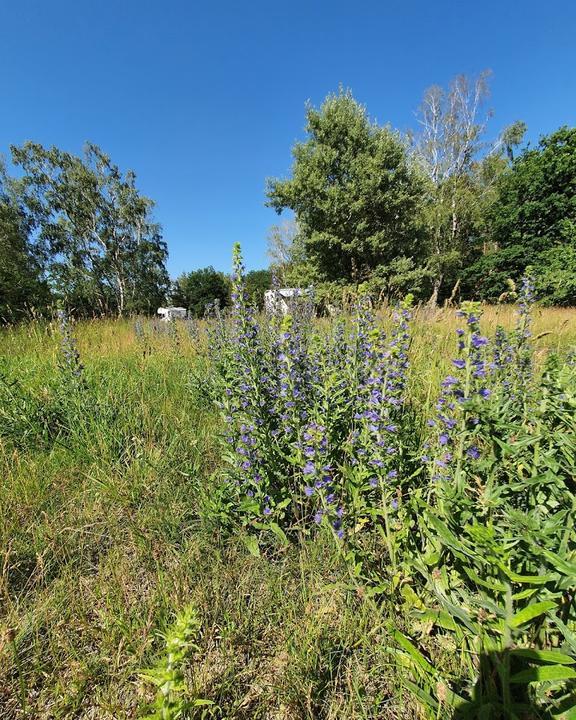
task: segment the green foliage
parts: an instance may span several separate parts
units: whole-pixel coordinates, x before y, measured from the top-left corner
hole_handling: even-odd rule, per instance
[[[319,110],[307,107],[307,140],[296,144],[291,178],[269,180],[267,192],[268,204],[279,212],[289,208],[295,215],[295,224],[273,227],[269,239],[269,253],[282,284],[299,288],[328,283],[355,285],[369,280],[373,294],[391,300],[409,291],[433,304],[461,295],[495,302],[505,291],[508,279],[516,281],[531,267],[541,296],[547,304],[571,305],[576,302],[573,289],[574,267],[574,130],[563,128],[542,140],[539,148],[516,154],[527,128],[522,121],[513,122],[492,145],[484,140],[489,112],[482,109],[488,94],[488,72],[472,80],[458,75],[446,90],[435,85],[426,92],[419,113],[420,131],[412,139],[412,152],[407,154],[407,144],[388,128],[375,125],[347,90],[328,96]]]
[[[306,258],[320,280],[364,280],[377,265],[389,263],[398,255],[413,257],[421,250],[422,232],[420,217],[423,182],[418,172],[409,162],[406,149],[399,136],[389,129],[380,127],[370,121],[364,108],[356,102],[349,91],[340,90],[337,95],[329,95],[319,110],[309,107],[306,112],[308,140],[295,145],[292,178],[285,180],[271,180],[268,184],[268,204],[279,212],[287,208],[295,212]]]
[[[223,457],[228,467],[216,510],[225,532],[241,527],[247,551],[257,558],[266,547],[325,533],[332,536],[337,552],[347,563],[351,586],[400,608],[407,627],[391,632],[398,646],[389,649],[412,669],[404,687],[423,702],[431,718],[443,707],[457,717],[513,718],[515,713],[561,710],[574,692],[576,605],[576,533],[570,520],[576,509],[574,474],[576,455],[576,372],[566,360],[553,355],[537,375],[531,339],[533,282],[528,276],[514,293],[519,305],[516,324],[511,333],[498,328],[492,340],[481,334],[481,303],[464,301],[457,315],[462,320],[452,372],[440,384],[433,419],[406,393],[412,325],[410,295],[398,306],[385,330],[374,316],[366,285],[360,287],[349,327],[342,316],[325,329],[298,313],[269,323],[255,318],[246,300],[241,256],[236,246],[234,304],[230,327],[219,327],[219,344],[212,347],[214,393],[223,421]],[[439,641],[466,658],[463,666],[444,671],[428,657],[427,639]]]
[[[537,277],[537,284],[544,300],[550,303],[568,305],[576,302],[574,291],[574,258],[576,211],[576,129],[564,127],[548,136],[542,138],[538,147],[526,150],[516,158],[510,171],[501,175],[497,185],[497,198],[488,217],[488,236],[495,250],[479,259],[467,272],[469,291],[484,299],[493,300],[505,291],[506,277],[517,281],[527,267],[531,266]]]
[[[195,708],[206,707],[213,705],[212,701],[201,699],[190,699],[188,695],[182,667],[188,655],[199,650],[195,642],[201,627],[194,606],[188,606],[179,613],[174,623],[168,630],[164,637],[165,645],[165,654],[159,661],[155,668],[141,672],[142,677],[154,684],[158,688],[153,711],[145,716],[146,720],[177,720]],[[200,717],[206,717],[204,712]]]
[[[350,543],[336,540],[329,527],[312,525],[310,535],[287,532],[284,537],[270,526],[251,530],[252,555],[233,521],[218,512],[230,496],[230,485],[218,496],[227,467],[217,438],[225,431],[212,407],[209,376],[221,356],[206,351],[205,338],[220,329],[214,320],[196,322],[192,338],[178,322],[178,348],[166,324],[144,321],[146,351],[135,341],[133,323],[122,319],[78,322],[69,328],[81,358],[83,387],[77,407],[46,440],[38,435],[0,437],[0,536],[2,607],[0,622],[0,706],[3,718],[103,716],[127,720],[154,697],[156,687],[139,682],[139,672],[166,660],[155,629],[169,627],[175,610],[192,604],[202,622],[202,632],[188,639],[199,647],[179,665],[186,682],[180,701],[209,697],[216,705],[188,709],[187,716],[198,717],[205,711],[221,718],[346,718],[362,720],[427,717],[427,702],[437,703],[434,718],[458,717],[453,705],[473,703],[472,688],[499,682],[495,655],[479,654],[458,629],[464,622],[441,609],[433,588],[414,564],[419,554],[420,521],[409,500],[421,501],[426,471],[417,452],[435,431],[425,426],[436,400],[435,390],[448,366],[456,321],[449,312],[435,314],[432,323],[416,310],[411,339],[406,421],[401,447],[418,459],[418,476],[402,473],[399,508],[390,507],[388,536],[381,534],[385,516],[363,513]],[[508,428],[497,423],[495,437],[513,446],[514,454],[506,455],[494,491],[510,480],[526,483],[528,460],[542,469],[556,461],[554,475],[567,477],[573,464],[573,405],[572,359],[539,364],[551,349],[576,343],[572,311],[541,309],[534,317],[534,383],[542,409],[506,413]],[[44,408],[62,409],[59,387],[72,399],[77,363],[65,363],[60,332],[37,321],[1,331],[3,375]],[[525,643],[539,621],[554,644],[550,620],[574,644],[575,620],[551,609],[510,631],[520,640],[510,652],[511,677],[529,671],[530,717],[546,716],[546,703],[569,708],[558,692],[575,666],[569,642],[553,647]],[[447,571],[456,600],[465,590],[477,602],[471,578],[458,579],[463,567],[476,567],[477,557],[464,566],[446,543],[436,563]],[[537,589],[538,599],[514,598],[516,613],[544,601],[565,608],[552,594],[556,578],[536,587],[533,573],[517,583],[520,591]],[[312,331],[323,344],[332,333],[348,337],[352,329],[348,315],[312,322]],[[516,352],[511,307],[487,308],[482,319],[485,328],[501,323]],[[352,375],[344,362],[327,383],[328,412],[341,424],[338,382]],[[487,440],[482,460],[465,468],[471,491],[480,493],[484,461],[491,457]],[[540,448],[511,440],[516,427],[535,420]],[[0,391],[0,405],[23,420],[35,411]],[[570,556],[543,554],[542,569],[570,572]],[[522,496],[518,512],[532,534],[546,508],[524,512]],[[456,539],[476,554],[475,530],[455,528]],[[375,328],[389,337],[392,320],[385,311],[375,318]],[[535,499],[552,477],[530,478]],[[521,674],[511,684],[516,697],[527,689]],[[387,547],[391,541],[399,574],[391,573]],[[492,411],[482,416],[482,438],[488,438]],[[545,552],[553,552],[555,535],[546,528]],[[497,544],[498,551],[516,559],[515,549]],[[502,373],[502,384],[520,374],[515,370]],[[425,567],[437,583],[434,564]],[[562,523],[567,536],[574,523]],[[199,378],[192,389],[190,373]],[[528,575],[511,563],[514,573]]]
[[[248,272],[245,279],[247,296],[251,304],[260,310],[264,307],[264,293],[271,288],[272,278],[272,274],[270,270],[253,270]]]
[[[172,302],[177,306],[185,307],[193,317],[200,318],[204,316],[207,306],[217,300],[222,309],[230,304],[230,283],[227,277],[210,266],[209,267],[181,274],[175,282],[171,294]]]
[[[55,387],[43,388],[40,393],[24,386],[17,378],[11,377],[5,369],[0,369],[0,439],[17,448],[28,448],[42,446],[51,446],[53,441],[60,435],[65,424],[65,412]]]
[[[489,72],[485,71],[472,81],[464,75],[456,76],[447,89],[435,85],[427,90],[419,110],[420,131],[415,136],[414,159],[423,169],[428,179],[426,190],[428,200],[424,213],[427,241],[425,251],[420,260],[430,278],[431,304],[447,298],[451,288],[457,288],[470,264],[491,247],[488,241],[488,217],[495,199],[498,180],[512,161],[514,150],[522,141],[526,128],[523,122],[517,121],[505,129],[498,140],[491,144],[485,141],[485,131],[491,113],[484,108],[488,95]]]
[[[535,277],[537,293],[544,305],[569,306],[576,306],[576,226],[572,231],[572,240],[567,239],[566,243],[539,254],[538,258],[531,270]]]
[[[456,461],[454,475],[439,478],[426,493],[413,497],[414,524],[423,540],[405,566],[405,581],[412,589],[404,594],[414,620],[413,633],[434,637],[436,641],[454,647],[465,659],[466,683],[461,673],[451,676],[427,662],[415,642],[396,637],[402,652],[415,672],[412,678],[431,718],[436,716],[439,706],[454,707],[458,718],[549,717],[550,710],[560,713],[573,705],[576,674],[566,667],[576,662],[576,647],[572,630],[575,620],[574,591],[576,539],[570,518],[576,509],[572,468],[576,453],[576,374],[553,357],[540,379],[531,378],[526,371],[530,350],[526,345],[528,327],[526,314],[520,318],[509,359],[502,364],[502,354],[495,357],[501,373],[487,402],[469,401],[460,405],[455,437],[450,447]],[[472,383],[477,366],[478,307],[464,308],[468,326],[463,353],[467,383]],[[462,452],[471,446],[476,449],[473,454]]]
[[[416,298],[420,300],[425,298],[435,274],[430,264],[426,267],[417,265],[413,259],[401,256],[391,261],[388,265],[381,265],[377,267],[367,284],[368,291],[372,296],[394,301],[398,301],[410,293]]]
[[[513,163],[514,157],[514,149],[520,145],[523,141],[527,128],[526,124],[522,121],[515,121],[502,132],[501,137],[501,141],[509,161]]]
[[[2,194],[2,186],[0,183],[0,324],[17,321],[23,318],[44,313],[50,301],[50,293],[47,284],[43,278],[40,260],[35,254],[33,248],[29,246],[22,215],[9,199]]]
[[[515,162],[511,172],[502,176],[499,186],[498,201],[494,209],[492,233],[494,241],[502,248],[520,244],[528,251],[537,252],[548,250],[550,246],[565,243],[566,223],[576,221],[576,207],[574,199],[574,186],[576,182],[576,129],[564,127],[548,136],[542,138],[538,148],[526,150]]]
[[[21,147],[12,147],[13,162],[23,170],[23,176],[12,184],[19,203],[26,213],[28,226],[36,233],[36,243],[50,259],[47,269],[56,294],[66,306],[82,314],[138,312],[151,312],[161,304],[168,286],[168,278],[165,267],[167,249],[160,232],[160,228],[151,218],[153,202],[140,194],[136,187],[134,173],[130,171],[124,175],[96,145],[87,144],[83,159],[54,147],[48,150],[38,143],[27,142]]]

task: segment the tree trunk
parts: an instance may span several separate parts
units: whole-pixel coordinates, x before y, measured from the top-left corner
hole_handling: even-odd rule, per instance
[[[456,200],[456,196],[453,190],[451,200],[451,212],[452,216],[451,239],[452,240],[451,245],[452,249],[454,249],[456,242],[456,237],[458,229],[457,207]]]
[[[118,315],[120,318],[123,314],[125,305],[125,293],[124,280],[119,272],[116,273],[117,291],[118,311]]]
[[[460,286],[460,278],[458,278],[453,288],[450,296],[445,302],[445,307],[451,307],[457,294],[458,294]]]
[[[433,290],[430,298],[427,304],[431,307],[436,307],[439,293],[443,280],[443,274],[439,274],[433,281]]]

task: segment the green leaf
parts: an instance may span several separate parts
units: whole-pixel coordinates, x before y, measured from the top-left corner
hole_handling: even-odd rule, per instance
[[[539,592],[538,588],[531,587],[519,592],[512,595],[512,599],[517,601],[528,598]]]
[[[545,548],[540,548],[540,552],[547,558],[557,571],[570,577],[576,578],[576,564],[569,561],[565,560],[558,555]]]
[[[576,653],[576,634],[571,631],[561,619],[556,616],[552,618],[552,622],[557,626],[562,633],[564,638],[566,642],[570,647],[573,652]]]
[[[239,507],[242,513],[247,515],[252,514],[259,514],[260,510],[260,506],[258,502],[248,498],[245,498],[240,502]]]
[[[438,702],[428,693],[413,682],[407,679],[402,682],[410,692],[416,697],[430,710],[436,712],[440,707]]]
[[[522,671],[514,675],[510,679],[510,683],[517,684],[525,684],[533,682],[559,681],[576,679],[576,672],[573,668],[562,665],[553,665],[531,668]]]
[[[557,606],[556,602],[552,601],[542,601],[528,606],[514,615],[509,623],[511,627],[516,628],[551,610],[556,608]]]
[[[422,653],[416,648],[408,638],[398,631],[394,631],[393,637],[396,641],[408,654],[417,666],[427,674],[436,675],[436,670],[426,659]]]
[[[510,651],[510,654],[519,657],[521,657],[538,662],[558,664],[561,665],[568,665],[576,663],[576,658],[570,656],[560,652],[555,651],[537,650],[525,648],[518,648]]]
[[[470,579],[480,586],[496,592],[505,592],[507,588],[503,584],[491,579],[490,581],[482,579],[474,570],[465,566],[464,570]]]
[[[507,443],[498,438],[499,437],[494,436],[494,440],[501,448],[505,453],[516,454],[521,449],[535,443],[541,439],[537,436],[531,437],[527,437],[516,441],[512,444]]]
[[[410,606],[418,608],[420,610],[424,610],[425,606],[422,601],[414,591],[410,585],[404,584],[401,588],[401,594]]]
[[[498,565],[508,578],[514,582],[536,585],[540,585],[545,584],[555,577],[551,575],[545,575],[531,576],[521,575],[514,572],[501,563],[498,563]]]
[[[249,553],[256,557],[260,555],[260,550],[258,540],[255,536],[251,535],[245,535],[242,539]]]
[[[277,523],[272,522],[268,524],[268,527],[276,536],[279,539],[283,546],[287,546],[289,543],[288,539],[284,531],[280,527]]]
[[[451,616],[457,618],[474,634],[478,634],[479,629],[478,624],[473,621],[469,613],[449,600],[449,599],[437,590],[435,593],[439,600]]]
[[[418,617],[423,620],[428,620],[432,622],[436,625],[452,632],[457,632],[460,628],[448,612],[440,610],[426,610],[425,612],[419,613]]]
[[[474,553],[459,541],[457,537],[451,532],[445,524],[436,517],[430,513],[426,513],[426,521],[436,530],[440,539],[444,541],[446,545],[454,550],[470,557],[474,557]]]
[[[367,597],[372,597],[383,594],[389,590],[389,584],[377,584],[379,585],[370,586],[366,587],[365,592]],[[357,586],[355,586],[351,589],[357,589]]]

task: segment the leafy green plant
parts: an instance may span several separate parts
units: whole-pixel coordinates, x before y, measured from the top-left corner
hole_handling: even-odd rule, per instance
[[[140,672],[142,677],[157,687],[156,697],[150,712],[145,716],[145,720],[177,720],[190,711],[201,708],[205,709],[198,716],[204,718],[209,707],[213,706],[213,701],[197,698],[189,699],[183,671],[183,665],[188,655],[198,650],[195,640],[200,630],[201,625],[194,607],[190,605],[183,609],[165,635],[165,653],[154,668]]]
[[[576,535],[572,518],[576,509],[574,463],[576,456],[576,376],[570,367],[551,357],[539,379],[533,378],[527,318],[521,319],[508,358],[509,372],[497,373],[491,394],[471,393],[474,376],[484,382],[484,361],[477,351],[486,346],[479,333],[478,307],[469,306],[462,312],[469,329],[461,335],[462,356],[453,363],[465,374],[463,387],[456,378],[446,384],[453,389],[440,406],[442,414],[452,405],[455,418],[444,424],[455,433],[440,435],[442,474],[433,475],[428,497],[413,495],[412,508],[422,545],[409,559],[404,594],[414,637],[396,632],[397,650],[414,670],[406,685],[418,696],[432,718],[442,706],[452,709],[458,717],[479,718],[572,717],[576,710],[576,636],[574,632],[576,617]],[[462,659],[461,666],[450,674],[436,667],[423,651],[432,638],[441,643],[448,641]]]

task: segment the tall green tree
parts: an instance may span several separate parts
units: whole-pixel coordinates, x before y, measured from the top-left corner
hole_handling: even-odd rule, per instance
[[[245,277],[246,289],[249,301],[251,304],[261,310],[264,306],[264,298],[265,292],[271,288],[272,282],[272,271],[264,268],[259,270],[252,270],[247,273]]]
[[[171,300],[174,305],[186,308],[193,317],[202,317],[208,304],[217,300],[222,308],[230,305],[230,282],[224,273],[216,271],[213,266],[181,274],[174,283],[171,294]]]
[[[496,199],[490,211],[488,228],[492,251],[479,258],[466,272],[470,291],[485,299],[494,300],[507,289],[507,279],[519,280],[529,267],[533,268],[542,296],[557,304],[576,304],[575,285],[576,267],[574,263],[576,247],[576,128],[563,127],[550,135],[542,138],[537,148],[526,150],[515,159],[510,170],[499,177],[496,192]]]
[[[20,214],[11,204],[0,199],[0,323],[14,322],[34,314],[43,314],[50,303],[50,290],[43,277],[41,265],[28,244]]]
[[[379,127],[368,118],[365,108],[354,99],[349,91],[340,90],[338,94],[328,96],[320,110],[308,106],[306,114],[308,139],[294,145],[292,177],[284,180],[276,179],[269,180],[267,190],[268,205],[280,213],[285,209],[294,210],[308,267],[318,280],[344,280],[358,282],[368,277],[375,267],[389,263],[399,255],[414,257],[420,253],[423,238],[421,216],[424,181],[409,159],[406,148],[399,135],[387,128]]]
[[[428,233],[427,268],[432,280],[431,304],[435,304],[447,287],[460,279],[461,269],[472,263],[476,256],[487,251],[487,216],[495,197],[495,186],[499,177],[508,167],[514,156],[514,150],[522,141],[526,128],[524,122],[518,121],[506,128],[494,143],[486,142],[485,135],[488,121],[492,114],[485,106],[489,93],[489,72],[485,71],[472,80],[464,75],[456,76],[447,89],[434,85],[426,91],[418,115],[420,130],[415,137],[415,156],[428,178],[428,193],[430,201],[427,205],[426,224]]]
[[[3,168],[0,165],[0,323],[14,322],[28,316],[32,313],[39,314],[45,311],[50,302],[50,291],[43,275],[42,258],[29,243],[25,218],[9,194]]]
[[[55,147],[48,149],[37,143],[28,142],[21,147],[11,147],[14,163],[22,169],[23,175],[17,184],[20,201],[37,236],[37,242],[45,248],[51,259],[49,266],[50,281],[65,303],[83,313],[145,311],[159,304],[170,285],[165,266],[167,251],[159,225],[152,220],[153,202],[140,194],[136,186],[136,176],[131,170],[124,174],[97,145],[87,144],[82,159]]]
[[[430,303],[435,305],[447,280],[453,282],[472,247],[477,229],[476,225],[481,215],[480,195],[481,187],[478,182],[483,177],[478,167],[481,152],[485,147],[483,136],[489,114],[482,110],[488,94],[488,71],[473,80],[461,75],[456,77],[447,89],[434,85],[426,91],[418,113],[420,130],[415,139],[415,156],[428,178],[427,191],[430,201],[427,206],[426,223],[428,233],[427,264],[432,277],[432,291]]]

